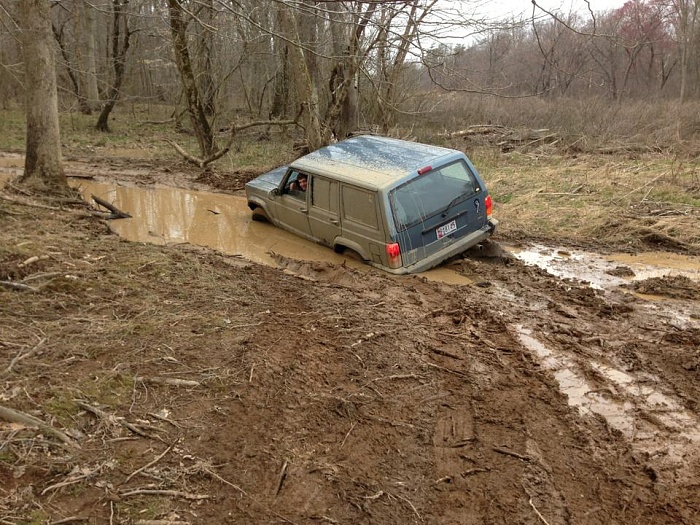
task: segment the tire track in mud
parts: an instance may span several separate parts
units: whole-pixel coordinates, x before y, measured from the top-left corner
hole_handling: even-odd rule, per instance
[[[697,304],[690,301],[664,302],[664,316],[646,302],[620,290],[594,291],[583,283],[570,279],[562,280],[511,259],[505,266],[502,262],[463,261],[459,264],[464,272],[488,274],[494,291],[511,321],[506,328],[543,372],[553,377],[555,383],[581,418],[598,418],[628,443],[653,483],[667,493],[678,489],[678,496],[695,491],[700,475],[700,422],[695,407],[697,383],[692,375],[664,366],[662,352],[666,349],[686,352],[685,361],[692,361],[697,350],[697,329],[692,321],[679,328],[675,311],[697,311]],[[692,372],[692,364],[684,370]]]
[[[499,513],[527,521],[538,515],[549,523],[612,523],[616,516],[624,522],[637,512],[641,523],[654,523],[650,509],[669,503],[680,507],[682,498],[687,496],[696,464],[683,440],[673,441],[671,428],[659,427],[655,437],[660,446],[683,445],[677,453],[689,461],[684,475],[680,464],[658,461],[667,457],[634,447],[615,426],[592,413],[584,413],[560,393],[555,370],[547,366],[547,359],[527,346],[540,337],[559,354],[570,355],[569,368],[585,370],[584,378],[595,377],[595,385],[580,384],[582,398],[617,395],[636,410],[635,419],[646,422],[652,415],[632,402],[632,393],[621,393],[592,362],[595,358],[613,371],[607,340],[619,339],[613,349],[636,343],[639,330],[635,323],[621,331],[618,325],[622,317],[635,309],[624,296],[609,300],[574,282],[564,282],[516,263],[461,260],[452,267],[481,284],[475,287],[455,287],[430,282],[421,277],[392,277],[380,272],[365,272],[360,279],[350,269],[325,269],[313,263],[290,262],[287,270],[300,276],[349,287],[358,295],[394,306],[392,337],[412,341],[401,370],[406,375],[417,369],[425,378],[432,371],[429,389],[434,391],[419,402],[407,393],[393,392],[409,411],[395,412],[386,405],[371,411],[375,421],[388,420],[403,412],[402,422],[424,430],[432,428],[428,443],[415,445],[418,456],[433,465],[431,487],[412,501],[425,521],[440,523],[483,523]],[[660,504],[653,488],[685,475],[687,483],[678,493],[667,489]],[[641,490],[644,494],[639,510],[631,512],[625,502]],[[683,523],[685,511],[680,508],[673,519]]]

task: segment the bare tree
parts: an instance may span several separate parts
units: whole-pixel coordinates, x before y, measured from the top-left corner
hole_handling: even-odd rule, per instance
[[[207,111],[201,96],[188,44],[187,23],[187,11],[184,5],[184,0],[168,0],[169,14],[169,21],[173,43],[174,57],[182,82],[191,124],[193,125],[195,134],[198,140],[201,156],[205,158],[211,156],[216,148],[213,130],[207,118]]]
[[[675,31],[677,38],[677,44],[680,57],[680,91],[679,95],[682,102],[687,101],[690,95],[691,76],[695,58],[698,52],[698,44],[700,29],[700,1],[696,0],[668,0],[670,9],[674,12],[673,18]]]
[[[120,94],[125,75],[126,59],[132,33],[129,28],[129,17],[128,8],[129,0],[112,0],[112,14],[111,43],[109,59],[113,70],[112,81],[108,88],[96,126],[99,131],[109,132],[109,117],[116,104]]]

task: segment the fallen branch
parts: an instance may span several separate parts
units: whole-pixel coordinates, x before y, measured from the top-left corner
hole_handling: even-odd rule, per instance
[[[67,445],[73,448],[79,449],[81,447],[64,433],[52,427],[40,420],[27,414],[4,406],[0,406],[0,418],[12,423],[16,423],[39,428],[39,430],[52,435]]]
[[[131,215],[122,211],[117,208],[112,204],[98,197],[93,194],[91,197],[96,203],[102,206],[107,209],[111,212],[111,216],[109,218],[115,219],[124,218],[131,218]]]
[[[12,197],[2,193],[0,193],[0,199],[17,204],[55,211],[63,211],[81,217],[91,217],[96,214],[103,215],[98,212],[87,212],[79,210],[72,210],[74,209],[45,205],[28,199]]]
[[[29,199],[24,199],[15,197],[11,197],[8,195],[0,193],[0,198],[7,201],[12,203],[24,205],[55,211],[61,211],[61,208],[53,206],[50,206],[33,201]]]

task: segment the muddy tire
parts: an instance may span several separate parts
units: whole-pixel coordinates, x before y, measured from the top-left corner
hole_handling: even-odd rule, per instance
[[[253,221],[262,222],[270,222],[269,218],[264,209],[260,207],[257,207],[252,210],[252,219]]]
[[[342,251],[342,255],[348,259],[362,263],[366,262],[358,252],[349,248],[344,248]]]

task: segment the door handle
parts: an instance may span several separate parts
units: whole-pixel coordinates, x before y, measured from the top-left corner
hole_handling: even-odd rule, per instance
[[[339,223],[340,222],[336,219],[330,219],[329,222],[334,225],[338,225]]]
[[[299,211],[303,213],[307,213],[308,212],[308,208],[304,207],[300,207],[299,210]]]

